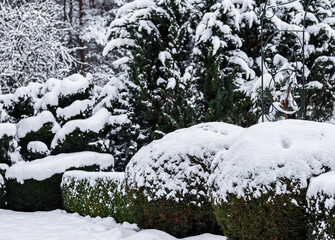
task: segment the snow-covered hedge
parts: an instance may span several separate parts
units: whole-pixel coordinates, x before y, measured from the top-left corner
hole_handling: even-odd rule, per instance
[[[221,227],[230,239],[274,239],[282,237],[286,239],[305,239],[306,231],[305,227],[307,222],[305,211],[305,196],[310,178],[323,173],[328,169],[335,169],[335,126],[330,124],[295,120],[287,120],[278,122],[258,124],[247,129],[234,141],[229,149],[218,154],[213,162],[210,183],[212,187],[212,196],[217,219]]]
[[[64,208],[65,209],[70,212],[76,212],[84,216],[88,215],[94,217],[100,216],[101,217],[113,217],[118,222],[130,221],[130,216],[128,212],[125,190],[125,181],[124,173],[118,172],[96,172],[74,171],[69,171],[64,173],[61,184],[62,196]]]
[[[81,169],[93,171],[106,170],[112,169],[114,162],[113,156],[109,154],[103,154],[92,152],[78,152],[80,153],[61,154],[54,156],[50,156],[29,162],[20,162],[8,168],[6,172],[6,177],[7,195],[8,207],[15,210],[31,211],[44,210],[49,210],[58,208],[62,208],[62,204],[60,184],[63,173],[68,170],[75,169]]]
[[[182,236],[204,232],[215,231],[216,222],[207,192],[208,187],[207,182],[210,172],[210,166],[214,157],[217,152],[228,148],[230,143],[244,129],[233,125],[222,123],[204,123],[189,128],[178,130],[165,136],[161,139],[157,140],[142,148],[131,160],[127,166],[126,171],[126,188],[130,203],[130,209],[135,222],[141,227],[146,228],[151,227],[163,230],[177,236]]]
[[[308,234],[308,239],[328,240],[335,239],[335,172],[332,171],[311,179],[310,184],[308,188],[307,195],[307,201],[308,205],[307,212],[309,217]]]

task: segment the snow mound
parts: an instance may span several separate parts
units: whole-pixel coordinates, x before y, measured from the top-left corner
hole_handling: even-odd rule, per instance
[[[42,112],[36,116],[27,118],[20,121],[17,125],[17,135],[19,138],[23,138],[30,132],[36,132],[43,127],[44,124],[49,123],[53,123],[54,127],[52,128],[53,132],[57,131],[59,128],[59,126],[54,117],[50,111],[44,111]]]
[[[35,153],[48,153],[49,151],[49,150],[47,146],[44,142],[38,141],[32,141],[28,143],[27,147],[28,151]]]
[[[0,170],[5,171],[10,167],[6,164],[0,163]]]
[[[15,179],[19,182],[30,179],[41,181],[51,177],[55,174],[62,173],[71,168],[78,168],[82,167],[95,165],[99,166],[101,170],[110,167],[114,165],[114,159],[112,155],[93,152],[77,152],[79,153],[58,154],[60,155],[50,156],[29,162],[20,162],[8,168],[6,175],[5,175],[7,179]]]
[[[307,198],[317,197],[318,193],[322,193],[334,198],[335,196],[335,172],[331,171],[320,175],[311,179],[308,189],[307,194]],[[335,201],[333,198],[333,203],[332,205],[334,206]]]
[[[0,138],[1,138],[5,135],[9,136],[10,137],[14,137],[16,134],[16,124],[8,123],[0,123]]]
[[[87,99],[85,100],[77,100],[73,102],[70,106],[63,108],[57,108],[56,112],[57,118],[61,118],[65,120],[67,120],[71,118],[81,114],[88,110],[88,109],[93,108],[93,103],[91,100]]]
[[[144,189],[144,194],[149,198],[157,199],[163,197],[171,198],[178,202],[176,195],[183,196],[189,193],[189,188],[193,188],[190,193],[198,196],[199,195],[207,198],[207,194],[202,191],[196,191],[196,185],[206,184],[209,174],[209,170],[212,160],[217,152],[229,147],[231,141],[243,131],[243,128],[225,123],[204,123],[188,128],[175,131],[164,136],[162,139],[154,141],[148,145],[140,149],[131,160],[127,166],[126,171],[126,177],[128,186],[133,189],[137,189],[142,187],[150,189],[150,193]]]
[[[324,172],[326,168],[335,169],[335,126],[327,123],[321,123],[297,120],[285,120],[285,121],[262,123],[251,127],[245,130],[232,144],[228,150],[220,152],[213,161],[212,172],[209,181],[213,188],[212,195],[216,202],[225,201],[228,193],[235,194],[239,197],[244,197],[246,193],[251,193],[253,197],[259,197],[262,193],[266,193],[271,190],[279,194],[287,193],[286,184],[281,181],[283,179],[290,179],[298,183],[299,186],[291,191],[298,193],[299,188],[307,188],[308,180],[313,176],[318,175]],[[276,183],[274,187],[272,183]]]

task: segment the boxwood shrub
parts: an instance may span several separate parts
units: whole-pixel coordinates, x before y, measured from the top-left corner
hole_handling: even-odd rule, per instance
[[[61,186],[63,203],[65,210],[72,212],[76,212],[84,216],[88,215],[94,217],[100,216],[101,217],[113,217],[118,222],[122,222],[126,221],[131,222],[130,215],[128,211],[124,180],[124,173],[116,172],[96,172],[74,171],[67,171],[63,176]]]
[[[308,239],[313,240],[315,239],[320,240],[328,240],[335,239],[335,176],[335,172],[329,172],[316,177],[312,178],[307,192],[307,200],[308,206],[307,210],[308,218]]]
[[[213,205],[218,223],[226,236],[231,240],[250,240],[254,239],[261,240],[281,240],[285,240],[289,239],[302,240],[306,240],[306,230],[307,220],[305,212],[306,202],[305,197],[306,189],[300,189],[299,193],[276,194],[274,190],[257,197],[246,194],[243,198],[233,194],[227,195],[226,200]],[[298,187],[288,183],[288,188]]]
[[[230,240],[247,239],[267,240],[272,239],[291,239],[300,240],[307,239],[306,193],[311,176],[316,176],[323,173],[328,169],[335,169],[335,150],[334,146],[335,126],[330,124],[296,120],[287,120],[283,121],[263,123],[255,125],[243,131],[239,137],[235,139],[228,149],[217,154],[211,166],[211,175],[209,179],[213,206],[217,220],[223,232]]]
[[[223,123],[207,123],[194,126],[190,128],[182,129],[166,135],[162,139],[155,141],[144,147],[136,153],[127,166],[126,171],[126,190],[129,202],[129,208],[135,223],[136,223],[142,228],[156,228],[167,232],[177,237],[182,237],[207,232],[218,233],[219,229],[215,217],[208,195],[208,187],[207,183],[210,172],[210,166],[216,152],[227,148],[232,138],[239,134],[243,128]]]

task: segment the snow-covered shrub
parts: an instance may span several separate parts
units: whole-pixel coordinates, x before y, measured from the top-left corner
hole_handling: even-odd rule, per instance
[[[308,189],[307,194],[307,200],[308,206],[307,211],[309,219],[308,226],[308,239],[330,240],[335,238],[335,172],[332,171],[311,179]]]
[[[212,164],[212,173],[209,180],[212,190],[211,194],[213,205],[218,222],[227,237],[232,240],[237,239],[306,239],[306,232],[307,221],[305,212],[307,187],[309,179],[324,172],[329,169],[335,169],[335,150],[334,146],[335,136],[335,126],[330,124],[295,120],[286,120],[281,122],[259,124],[245,130],[234,142],[227,151],[218,153]]]
[[[58,130],[52,141],[51,145],[53,154],[75,152],[87,150],[100,152],[104,152],[108,151],[109,145],[108,141],[103,141],[103,136],[106,136],[107,132],[111,130],[111,122],[112,117],[110,112],[106,109],[102,108],[90,117],[85,119],[79,119],[68,121],[62,128]]]
[[[62,196],[64,209],[70,212],[76,212],[84,216],[88,215],[94,217],[100,216],[101,217],[113,217],[118,222],[130,221],[130,216],[128,212],[125,190],[124,173],[116,172],[96,172],[74,171],[69,171],[64,173],[61,184]]]
[[[228,148],[230,143],[243,129],[239,127],[223,123],[207,123],[194,126],[189,128],[178,130],[163,137],[162,139],[154,141],[137,152],[126,167],[126,189],[128,197],[130,210],[134,221],[141,227],[146,228],[150,227],[163,230],[177,236],[183,236],[205,232],[213,232],[218,230],[215,218],[208,195],[208,187],[207,183],[210,173],[210,167],[215,154],[219,151]]]
[[[6,172],[7,206],[11,209],[15,210],[28,211],[48,210],[62,208],[61,188],[60,187],[62,175],[65,171],[73,169],[80,169],[92,171],[101,170],[110,170],[114,164],[113,156],[109,154],[101,154],[93,152],[78,152],[80,153],[62,154],[54,156],[49,156],[45,158],[36,160],[29,162],[20,162],[8,168]]]
[[[28,144],[33,141],[37,141],[42,142],[49,148],[50,148],[53,137],[54,139],[55,132],[59,130],[59,125],[56,121],[52,113],[48,111],[44,111],[33,117],[26,118],[17,123],[17,135],[20,147],[20,153],[24,159],[29,160],[33,160],[35,156],[28,149]]]
[[[44,142],[38,141],[32,141],[27,144],[27,152],[26,159],[38,159],[43,158],[49,155],[50,153],[50,151],[48,147]]]

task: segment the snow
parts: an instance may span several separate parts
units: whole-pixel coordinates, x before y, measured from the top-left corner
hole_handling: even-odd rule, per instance
[[[103,178],[103,179],[107,179],[120,182],[124,181],[125,177],[125,176],[124,172],[91,172],[76,170],[71,170],[73,171],[68,171],[63,174],[62,182],[61,185],[68,184],[72,183],[71,182],[72,177],[73,178],[77,180],[85,180],[85,179],[89,180],[90,184],[93,185],[95,184],[95,180]]]
[[[0,163],[0,170],[5,170],[5,171],[10,167],[6,164]]]
[[[44,124],[49,123],[53,123],[53,127],[52,131],[55,132],[58,130],[59,126],[54,117],[50,111],[43,111],[36,116],[23,119],[17,124],[17,135],[19,138],[23,138],[30,132],[36,132],[43,127]]]
[[[114,218],[100,218],[82,217],[77,214],[70,214],[60,210],[45,212],[35,212],[31,213],[21,212],[16,212],[8,210],[4,210],[0,209],[0,213],[1,239],[12,240],[62,240],[66,239],[95,240],[176,240],[178,239],[162,231],[152,229],[144,230],[139,230],[136,225],[125,222],[121,224],[115,222]],[[227,240],[227,237],[209,234],[203,234],[178,240]]]
[[[50,106],[57,106],[59,98],[66,96],[84,92],[88,89],[91,83],[93,75],[89,74],[85,77],[79,74],[74,74],[62,80],[52,78],[47,80],[41,92],[45,94],[43,98],[38,100],[35,105],[35,109],[46,109]]]
[[[14,137],[16,134],[16,124],[8,123],[0,123],[0,139],[5,135],[9,136],[10,137]]]
[[[49,150],[46,144],[40,141],[32,141],[28,143],[27,146],[28,151],[30,151],[34,153],[48,153],[49,151]]]
[[[323,173],[325,168],[335,169],[335,150],[334,146],[335,138],[335,126],[327,123],[321,123],[298,120],[283,120],[285,121],[263,123],[255,125],[247,129],[237,138],[233,142],[228,150],[220,152],[216,157],[212,165],[212,173],[209,180],[214,190],[212,195],[216,202],[225,201],[228,193],[235,194],[239,197],[245,197],[246,192],[250,193],[253,197],[259,197],[270,190],[274,190],[278,194],[283,194],[288,193],[286,186],[280,179],[286,178],[294,181],[298,181],[298,187],[293,189],[292,192],[297,192],[301,188],[307,188],[308,180],[313,176]],[[273,189],[270,183],[275,183]]]
[[[154,141],[148,145],[140,149],[132,158],[126,168],[127,183],[130,188],[136,188],[145,187],[150,189],[150,194],[146,189],[144,193],[149,198],[157,199],[163,197],[171,198],[178,202],[180,199],[176,196],[179,194],[183,196],[188,193],[188,188],[193,186],[189,186],[188,182],[191,178],[194,185],[199,184],[206,184],[209,174],[204,168],[209,167],[214,156],[217,152],[227,148],[232,140],[242,132],[243,128],[225,123],[213,122],[215,123],[206,123],[183,129],[165,135],[162,139]],[[201,191],[194,194],[207,197],[206,193]],[[192,162],[191,158],[199,159],[199,164]]]
[[[312,196],[317,197],[317,194],[320,193],[327,194],[328,196],[335,197],[335,172],[333,171],[332,171],[320,175],[311,179],[308,189],[307,193],[307,197],[311,198]]]
[[[111,114],[107,109],[103,108],[90,117],[86,119],[72,120],[67,122],[62,128],[57,131],[53,140],[52,141],[51,146],[53,149],[56,145],[57,147],[58,142],[62,141],[67,137],[65,136],[69,134],[72,132],[77,128],[79,128],[82,132],[91,131],[97,133],[104,128],[106,124],[110,123],[111,118]]]
[[[85,100],[77,100],[73,102],[70,106],[63,108],[57,108],[56,113],[57,117],[66,120],[71,118],[75,116],[85,112],[88,109],[93,108],[93,104],[91,100],[87,99]]]
[[[19,182],[24,182],[24,180],[33,179],[40,181],[44,180],[51,177],[55,174],[62,173],[71,168],[78,168],[88,166],[97,165],[102,170],[114,165],[114,159],[112,155],[93,152],[79,152],[73,153],[61,154],[53,156],[49,156],[44,158],[35,160],[30,162],[20,162],[8,168],[5,177],[8,179],[15,179]]]

